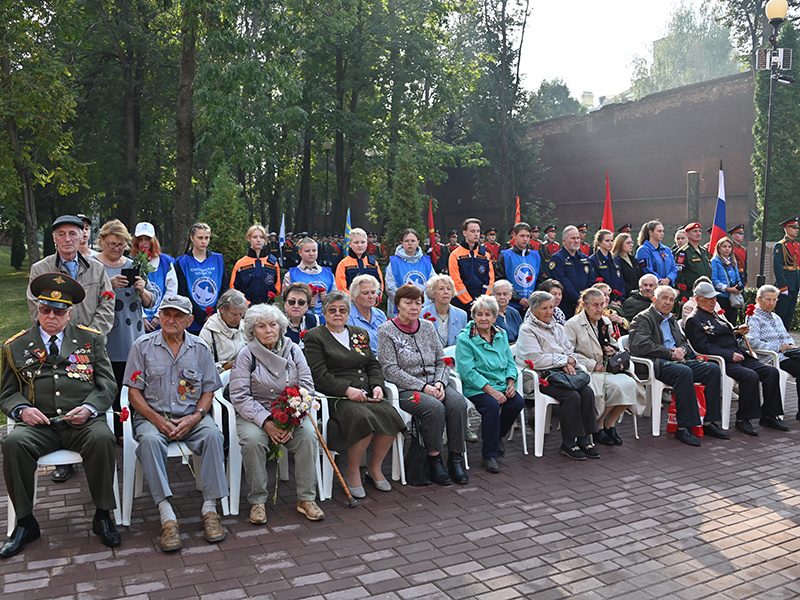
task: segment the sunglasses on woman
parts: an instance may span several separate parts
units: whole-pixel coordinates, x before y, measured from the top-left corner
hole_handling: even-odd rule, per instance
[[[290,306],[294,306],[296,305],[303,306],[307,305],[307,300],[303,299],[289,299],[285,302]]]

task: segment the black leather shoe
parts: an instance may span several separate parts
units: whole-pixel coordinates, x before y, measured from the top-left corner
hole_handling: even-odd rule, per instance
[[[448,455],[447,468],[452,481],[458,484],[465,484],[469,482],[469,477],[463,465],[463,457],[461,454],[451,453]]]
[[[758,423],[762,426],[784,432],[789,431],[789,427],[784,424],[782,420],[775,416],[761,417]]]
[[[579,442],[579,448],[584,454],[587,458],[597,459],[601,458],[599,453],[593,444],[581,445]]]
[[[505,447],[503,437],[502,435],[499,440],[498,453],[499,456],[504,456],[505,454]]]
[[[615,427],[611,427],[606,429],[606,431],[609,437],[613,442],[613,444],[619,446],[623,445],[623,439],[619,436]]]
[[[500,468],[495,458],[493,457],[483,457],[483,464],[484,470],[490,473],[500,473]]]
[[[797,413],[795,418],[798,420],[800,420],[800,411],[797,412],[799,413]]]
[[[752,425],[749,420],[744,420],[740,421],[735,421],[735,429],[747,435],[753,436],[757,436],[759,435]]]
[[[703,431],[706,436],[725,440],[730,439],[730,434],[727,432],[721,429],[719,425],[713,422],[709,422],[703,426]]]
[[[101,537],[101,542],[108,547],[116,547],[120,545],[121,541],[121,537],[112,520],[110,515],[103,517],[94,516],[92,524],[92,532]]]
[[[0,550],[0,558],[8,558],[14,556],[23,550],[26,544],[40,538],[40,528],[38,522],[34,522],[33,526],[25,527],[17,524],[10,537]]]
[[[559,451],[561,454],[573,460],[582,461],[586,460],[587,457],[578,445],[573,443],[572,445],[566,445],[562,444]]]
[[[593,434],[593,439],[595,443],[600,444],[606,446],[613,446],[614,442],[609,435],[606,429],[601,429],[595,434]]]
[[[697,447],[701,446],[701,441],[690,429],[686,428],[678,428],[675,434],[675,439],[679,441],[688,445]]]
[[[431,480],[438,485],[447,486],[451,485],[452,482],[445,469],[442,462],[441,454],[427,457],[428,461]]]
[[[62,483],[60,482],[65,482],[70,478],[74,471],[74,466],[70,464],[68,465],[63,465],[59,466],[52,472],[51,477],[52,481]]]

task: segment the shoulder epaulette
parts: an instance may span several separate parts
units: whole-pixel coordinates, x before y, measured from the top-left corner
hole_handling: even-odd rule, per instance
[[[5,341],[4,345],[8,345],[16,339],[23,335],[27,330],[22,330]]]
[[[688,249],[689,245],[688,241],[687,243],[683,245],[676,250],[679,252],[684,252]]]
[[[102,336],[102,332],[100,330],[86,326],[82,325],[81,325],[76,326],[80,329],[94,333]]]

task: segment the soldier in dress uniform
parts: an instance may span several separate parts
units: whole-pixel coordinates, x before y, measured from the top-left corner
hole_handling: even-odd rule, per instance
[[[675,285],[679,291],[679,297],[683,302],[690,297],[696,280],[701,276],[705,276],[710,279],[712,275],[711,258],[708,250],[700,245],[702,237],[702,228],[699,222],[688,223],[684,228],[688,239],[687,243],[676,250],[675,261],[678,271]]]
[[[588,227],[587,223],[581,223],[577,225],[580,238],[580,251],[588,257],[593,254],[592,248],[590,244],[586,242],[586,239],[588,231]]]
[[[451,253],[456,250],[459,246],[458,238],[458,234],[456,230],[452,228],[448,235],[449,240],[448,251]]]
[[[744,240],[745,236],[744,231],[744,224],[738,224],[728,230],[728,235],[733,241],[733,252],[736,259],[740,277],[743,285],[747,286],[747,250],[744,244]]]
[[[529,242],[530,248],[534,251],[539,251],[541,246],[541,241],[539,240],[540,230],[539,226],[534,225],[531,230],[531,238]]]
[[[63,273],[46,273],[35,278],[30,285],[30,291],[38,300],[38,319],[33,327],[17,334],[4,344],[0,409],[18,423],[9,432],[3,443],[3,470],[7,488],[17,516],[16,526],[11,537],[0,550],[0,558],[15,556],[29,543],[40,537],[40,527],[33,514],[34,480],[38,458],[62,448],[81,453],[90,492],[96,508],[91,529],[107,547],[120,545],[120,538],[109,512],[116,508],[113,485],[115,464],[115,438],[104,417],[105,411],[112,405],[117,389],[110,361],[105,351],[104,335],[98,330],[70,322],[72,308],[84,299],[85,292],[78,282]]]
[[[773,247],[773,267],[775,278],[775,285],[779,290],[778,302],[774,312],[781,318],[788,331],[789,330],[797,302],[798,292],[800,288],[800,245],[796,240],[800,227],[800,217],[795,216],[781,223],[785,233],[784,237]]]
[[[541,258],[541,266],[542,264],[540,278],[545,278],[549,277],[549,265],[553,255],[560,250],[561,246],[556,240],[557,231],[554,224],[549,224],[544,230],[546,237],[539,250]]]
[[[491,227],[485,233],[485,240],[484,245],[491,256],[492,262],[496,265],[499,257],[500,245],[496,242],[497,232],[497,228]]]
[[[280,245],[275,232],[269,232],[269,240],[267,246],[269,253],[276,257],[280,256]]]

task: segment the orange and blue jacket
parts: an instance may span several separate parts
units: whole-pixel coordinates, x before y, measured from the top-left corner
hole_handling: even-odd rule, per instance
[[[276,257],[262,249],[263,255],[257,258],[255,252],[251,247],[246,255],[238,260],[234,267],[230,281],[230,288],[240,290],[251,304],[258,304],[268,302],[273,302],[275,296],[280,294],[281,286],[280,269]]]
[[[337,289],[344,292],[349,293],[349,287],[355,277],[359,275],[366,274],[371,275],[379,281],[382,296],[384,286],[383,275],[375,257],[365,253],[360,259],[351,249],[348,249],[348,254],[338,264],[336,271],[335,281]]]
[[[484,246],[477,244],[474,248],[470,249],[465,240],[451,252],[449,259],[449,274],[455,285],[456,297],[462,304],[468,304],[481,295],[491,293],[491,287],[494,282],[494,270],[490,254]]]

